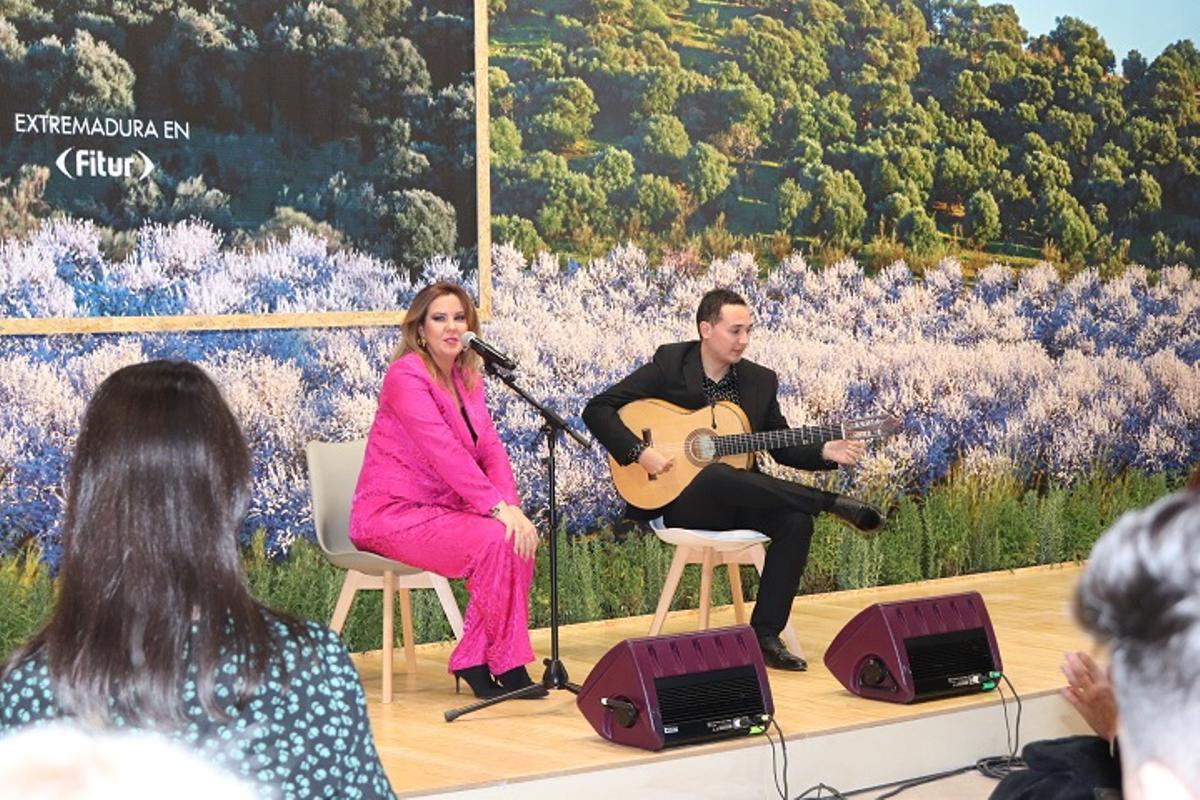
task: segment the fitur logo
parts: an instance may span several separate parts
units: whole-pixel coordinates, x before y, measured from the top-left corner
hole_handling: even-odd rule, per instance
[[[85,177],[93,178],[100,177],[125,178],[135,177],[139,181],[145,180],[155,168],[154,162],[141,150],[135,150],[136,156],[109,156],[100,150],[69,147],[57,157],[55,164],[60,172],[70,180]],[[140,174],[136,174],[134,164],[140,157]]]

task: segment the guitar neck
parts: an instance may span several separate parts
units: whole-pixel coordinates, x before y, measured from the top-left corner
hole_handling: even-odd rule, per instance
[[[843,428],[839,425],[822,425],[749,433],[721,435],[714,437],[716,456],[720,457],[801,445],[822,443],[843,438]]]

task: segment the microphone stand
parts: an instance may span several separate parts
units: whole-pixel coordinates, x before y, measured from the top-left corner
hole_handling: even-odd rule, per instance
[[[521,397],[541,415],[543,423],[540,429],[547,443],[548,455],[547,459],[549,538],[551,656],[543,661],[546,668],[541,682],[494,697],[444,712],[445,721],[451,722],[461,716],[508,700],[520,698],[548,689],[565,689],[575,694],[580,691],[580,686],[569,681],[566,670],[559,657],[559,645],[557,549],[558,519],[556,500],[555,454],[558,434],[563,431],[584,448],[590,448],[590,442],[568,426],[559,414],[534,398],[518,384],[512,373],[500,369],[491,361],[485,359],[485,368],[488,374],[498,378]]]

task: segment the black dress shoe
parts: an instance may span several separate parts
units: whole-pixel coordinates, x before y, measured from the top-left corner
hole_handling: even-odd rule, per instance
[[[758,641],[766,666],[776,669],[794,671],[805,671],[807,667],[807,661],[789,652],[784,644],[778,636],[759,636]]]
[[[844,495],[836,495],[827,511],[852,526],[862,533],[871,534],[879,532],[884,526],[885,518],[882,511],[874,506]]]

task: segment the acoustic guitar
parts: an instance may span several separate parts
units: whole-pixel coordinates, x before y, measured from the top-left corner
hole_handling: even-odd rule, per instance
[[[609,455],[609,464],[618,493],[628,502],[637,508],[652,509],[664,506],[677,498],[703,468],[715,462],[722,462],[741,469],[751,468],[757,451],[837,440],[871,440],[892,435],[900,430],[900,421],[891,415],[880,414],[850,420],[837,425],[812,426],[757,432],[752,432],[744,411],[735,403],[724,401],[696,410],[688,410],[661,399],[645,399],[629,402],[617,414],[625,425],[641,435],[642,440],[675,461],[671,470],[652,477],[636,462],[623,467]]]

